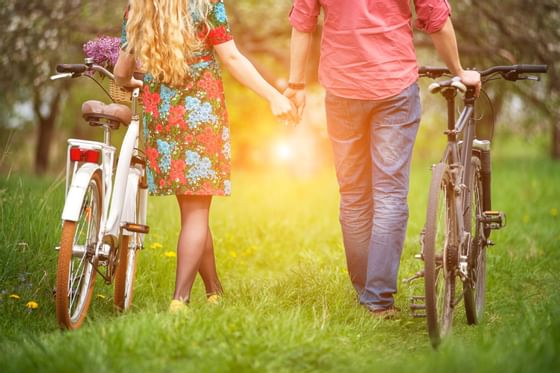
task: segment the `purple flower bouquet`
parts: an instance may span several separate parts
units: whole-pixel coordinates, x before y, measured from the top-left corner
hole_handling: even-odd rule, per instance
[[[93,40],[87,42],[82,46],[86,57],[92,58],[94,63],[104,67],[110,71],[112,71],[117,61],[120,49],[120,37],[101,36]]]

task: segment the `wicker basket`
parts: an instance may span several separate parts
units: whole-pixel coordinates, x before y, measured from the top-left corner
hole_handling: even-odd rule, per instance
[[[114,81],[111,80],[109,83],[109,92],[114,102],[121,104],[129,105],[131,102],[132,91],[128,91],[123,88],[116,85]]]
[[[132,91],[128,90],[116,85],[114,81],[110,79],[109,86],[109,92],[114,102],[121,104],[130,105],[132,100]],[[135,72],[134,75],[135,79],[143,80],[144,73],[140,72]],[[139,100],[139,105],[142,105],[142,100]]]

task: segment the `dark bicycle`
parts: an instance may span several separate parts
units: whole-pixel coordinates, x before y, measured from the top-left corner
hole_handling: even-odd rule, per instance
[[[490,141],[476,138],[475,92],[473,87],[467,87],[456,76],[448,80],[431,83],[429,87],[430,94],[440,93],[446,100],[448,113],[447,146],[439,163],[433,165],[425,225],[421,235],[421,253],[418,257],[424,261],[424,270],[409,280],[424,276],[425,296],[412,298],[411,309],[415,316],[426,316],[429,335],[433,346],[437,347],[443,338],[451,332],[454,308],[463,300],[468,324],[478,324],[482,318],[485,300],[486,274],[486,248],[493,244],[489,239],[491,230],[505,226],[505,213],[491,210],[491,160]],[[489,81],[501,78],[511,81],[524,80],[540,80],[537,76],[525,75],[530,74],[546,73],[547,65],[515,65],[511,66],[494,66],[480,72],[483,86]],[[419,76],[435,79],[444,76],[451,77],[449,69],[437,67],[420,67]],[[463,93],[464,106],[457,120],[455,116],[455,100],[458,93]],[[456,296],[457,278],[462,286],[460,295]]]

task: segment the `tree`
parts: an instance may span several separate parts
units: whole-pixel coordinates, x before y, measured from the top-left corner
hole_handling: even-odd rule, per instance
[[[496,93],[500,96],[498,104],[514,95],[521,96],[525,102],[538,110],[548,122],[551,135],[551,156],[556,159],[560,159],[560,66],[557,62],[560,58],[560,5],[557,0],[491,0],[487,1],[451,0],[453,12],[452,18],[459,42],[459,46],[464,65],[469,66],[484,67],[492,65],[527,64],[545,64],[549,66],[548,74],[543,77],[543,84],[509,84]],[[429,46],[425,37],[420,39],[417,45],[421,47]]]
[[[81,44],[90,36],[103,31],[103,23],[94,21],[106,19],[109,1],[107,0],[93,2],[82,0],[52,0],[48,2],[40,0],[3,0],[0,9],[0,23],[4,26],[6,31],[0,39],[0,48],[3,52],[0,56],[0,90],[4,93],[0,98],[2,107],[12,109],[3,112],[2,122],[12,115],[16,102],[31,101],[36,123],[38,127],[35,157],[35,171],[40,174],[48,169],[49,151],[55,125],[63,99],[70,86],[67,81],[54,84],[48,81],[48,76],[52,74],[57,63],[81,60]],[[119,25],[115,20],[114,25]]]

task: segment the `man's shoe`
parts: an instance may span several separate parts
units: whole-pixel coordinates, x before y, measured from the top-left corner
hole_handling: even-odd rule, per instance
[[[375,309],[368,305],[366,305],[366,307],[371,314],[376,318],[383,319],[383,320],[396,319],[400,312],[399,308],[393,305],[390,306],[386,308],[379,308]]]

